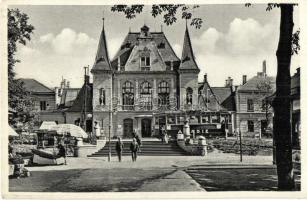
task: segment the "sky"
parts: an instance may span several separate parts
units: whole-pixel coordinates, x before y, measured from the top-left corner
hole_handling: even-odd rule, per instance
[[[185,20],[180,19],[180,14],[177,22],[171,26],[164,25],[162,17],[152,18],[150,11],[150,7],[146,6],[143,12],[134,19],[126,19],[123,14],[111,12],[110,6],[99,6],[95,5],[87,6],[49,6],[30,5],[25,6],[15,6],[9,8],[18,8],[29,16],[29,21],[35,28],[31,41],[26,46],[18,45],[17,57],[22,61],[16,65],[17,78],[34,78],[49,87],[59,87],[62,77],[69,81],[71,87],[82,87],[83,81],[84,65],[92,67],[97,50],[98,42],[102,27],[102,17],[105,17],[105,29],[110,59],[115,55],[129,30],[136,32],[145,24],[153,31],[163,31],[168,39],[179,59],[181,55],[185,26]],[[203,75],[207,73],[209,83],[213,86],[224,86],[227,77],[232,77],[235,84],[242,84],[242,75],[246,75],[249,79],[262,70],[262,61],[267,60],[267,75],[276,76],[277,63],[275,54],[279,37],[280,10],[276,8],[267,13],[265,4],[254,4],[248,8],[243,5],[203,5],[192,11],[194,16],[203,18],[203,25],[200,30],[189,26],[189,30],[196,61],[200,69],[199,81],[203,81]],[[292,56],[291,74],[293,74],[299,66],[299,55]],[[298,8],[294,8],[294,31],[298,29]]]

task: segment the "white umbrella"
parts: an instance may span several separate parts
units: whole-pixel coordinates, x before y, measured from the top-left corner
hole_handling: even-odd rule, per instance
[[[54,125],[51,129],[51,130],[55,130],[58,134],[67,135],[65,134],[70,133],[70,135],[74,137],[78,137],[87,138],[88,136],[86,132],[80,127],[72,124],[60,124],[55,126]]]
[[[17,134],[15,130],[14,130],[10,125],[8,130],[9,136],[19,136],[19,134]]]
[[[52,126],[53,127],[57,125],[56,122],[52,121],[43,121],[43,123],[41,125],[39,129],[42,130],[52,130]]]

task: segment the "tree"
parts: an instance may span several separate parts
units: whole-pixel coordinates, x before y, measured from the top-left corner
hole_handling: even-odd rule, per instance
[[[292,37],[294,23],[293,22],[293,4],[280,4],[279,6],[281,11],[280,30],[280,34],[278,46],[276,54],[277,58],[277,66],[276,89],[276,96],[273,102],[274,113],[273,126],[273,133],[275,141],[276,147],[276,160],[278,179],[278,186],[279,190],[289,191],[294,189],[294,182],[292,160],[292,139],[291,135],[290,112],[290,99],[291,81],[290,72],[291,56],[293,53],[292,43],[293,41],[293,35]]]
[[[260,94],[262,94],[262,100],[261,98],[262,104],[262,110],[265,111],[266,117],[266,123],[264,129],[266,129],[268,127],[270,119],[269,116],[271,112],[270,113],[270,108],[271,108],[270,104],[268,100],[268,96],[272,94],[272,88],[271,84],[269,80],[263,79],[265,80],[260,81],[257,85],[257,89],[258,89]],[[261,131],[260,134],[260,140],[262,135],[262,133]],[[262,128],[262,125],[261,126]]]
[[[294,182],[292,164],[292,150],[290,118],[290,72],[291,56],[295,53],[297,54],[300,49],[299,42],[299,30],[293,34],[293,4],[283,4],[269,3],[266,10],[269,11],[274,8],[280,8],[281,12],[280,29],[280,35],[277,52],[276,51],[277,61],[276,96],[273,102],[274,113],[273,126],[274,128],[273,133],[276,144],[276,159],[278,179],[278,186],[279,190],[290,190],[294,189]],[[202,24],[202,18],[192,18],[191,7],[183,4],[178,4],[176,5],[152,5],[152,9],[151,13],[154,18],[159,15],[163,15],[165,24],[170,25],[177,21],[176,12],[181,7],[182,19],[192,19],[190,26],[194,24],[196,28],[200,28]],[[144,5],[134,5],[130,6],[124,5],[114,5],[111,9],[114,13],[115,11],[124,13],[128,19],[134,18],[137,14],[142,12]],[[200,7],[197,4],[192,9]],[[252,6],[248,2],[247,7]]]
[[[8,101],[9,107],[14,110],[18,113],[28,113],[32,110],[33,102],[28,94],[23,87],[23,83],[15,78],[15,74],[14,69],[16,63],[21,62],[16,58],[17,46],[18,42],[19,43],[26,46],[27,41],[31,41],[31,34],[33,33],[34,27],[28,23],[28,18],[27,14],[23,13],[18,9],[8,9]],[[15,118],[11,120],[10,119],[10,123],[14,123],[16,119]]]
[[[152,7],[151,13],[154,18],[160,15],[162,15],[164,20],[165,25],[171,25],[177,21],[177,12],[180,11],[181,13],[181,18],[186,20],[191,19],[190,25],[193,26],[198,29],[201,28],[203,21],[202,19],[198,17],[194,17],[192,11],[195,9],[199,8],[199,5],[195,5],[191,6],[182,4],[153,4]],[[111,11],[115,12],[124,13],[125,17],[129,19],[131,19],[135,18],[137,14],[140,14],[143,10],[144,5],[130,5],[132,6],[124,5],[115,5],[111,7]]]

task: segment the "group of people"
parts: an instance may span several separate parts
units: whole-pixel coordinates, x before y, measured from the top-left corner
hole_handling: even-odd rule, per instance
[[[137,134],[135,130],[133,133],[133,138],[131,143],[130,144],[130,149],[132,157],[132,161],[135,162],[137,159],[137,153],[141,151],[140,146],[141,148],[142,143],[141,139],[138,134]],[[122,153],[124,148],[124,144],[119,136],[115,147],[116,150],[119,162],[121,162],[122,158]]]

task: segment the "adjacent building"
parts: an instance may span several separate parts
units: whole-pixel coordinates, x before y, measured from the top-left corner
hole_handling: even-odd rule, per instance
[[[300,68],[298,68],[296,72],[291,78],[291,118],[292,136],[293,148],[296,149],[300,149],[301,147],[300,143],[301,137],[301,122],[300,95]]]
[[[263,61],[263,68],[262,72],[258,72],[257,75],[248,80],[244,74],[243,79],[242,85],[238,86],[235,97],[236,99],[236,123],[237,131],[240,131],[244,136],[251,137],[261,137],[265,132],[267,128],[272,126],[272,110],[265,100],[268,96],[272,95],[275,90],[275,77],[268,76],[266,72],[266,61]]]
[[[30,95],[34,102],[34,109],[39,112],[48,112],[48,111],[56,109],[55,98],[55,93],[54,91],[38,81],[34,79],[26,78],[21,78],[20,81],[23,82],[23,86],[25,89]]]

